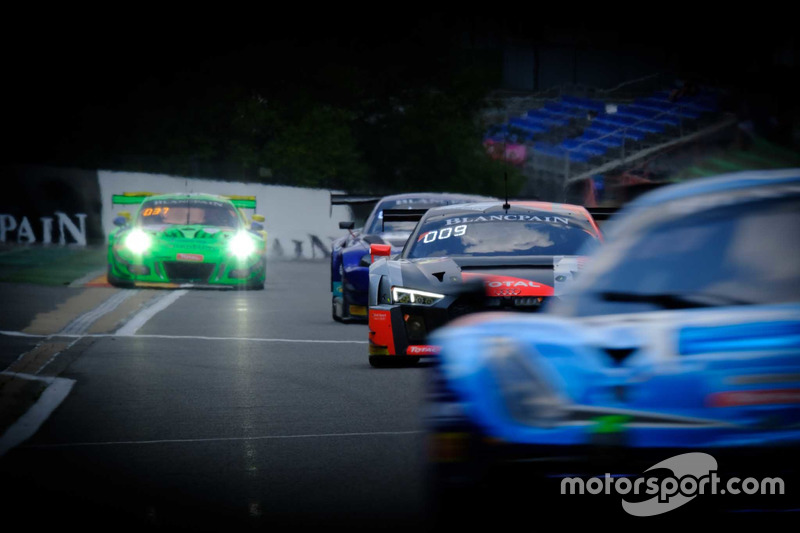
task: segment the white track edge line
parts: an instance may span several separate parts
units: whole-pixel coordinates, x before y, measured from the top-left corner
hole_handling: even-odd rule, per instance
[[[406,431],[364,432],[315,434],[257,436],[251,437],[229,437],[182,439],[172,439],[128,441],[85,442],[45,444],[26,446],[26,448],[35,448],[39,449],[46,448],[87,447],[122,445],[178,444],[225,442],[296,439],[331,438],[356,437],[383,436],[402,436],[420,434],[425,432],[421,430],[410,430]]]
[[[189,291],[185,289],[168,293],[164,296],[160,298],[155,302],[141,310],[114,333],[118,336],[129,336],[133,335],[142,327],[154,316],[165,309]]]
[[[76,381],[64,378],[56,378],[42,379],[20,374],[25,379],[36,379],[49,383],[35,404],[30,408],[0,436],[0,457],[2,457],[6,452],[24,442],[34,435],[45,421],[67,396]]]

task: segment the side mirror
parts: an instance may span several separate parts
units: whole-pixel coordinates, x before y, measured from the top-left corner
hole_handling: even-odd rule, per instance
[[[128,224],[128,220],[123,216],[117,216],[113,221],[113,225],[120,227],[126,226]]]
[[[254,221],[251,224],[251,228],[249,228],[253,231],[263,231],[264,229],[264,225],[258,222]]]
[[[376,257],[389,257],[391,254],[391,245],[383,244],[371,244],[370,249],[370,253],[372,257],[372,262],[374,263]]]
[[[254,214],[252,217],[252,221],[255,222],[262,223],[265,221],[265,217],[262,215]]]
[[[342,221],[344,222],[339,222],[339,228],[342,229],[352,230],[354,227],[354,221]]]

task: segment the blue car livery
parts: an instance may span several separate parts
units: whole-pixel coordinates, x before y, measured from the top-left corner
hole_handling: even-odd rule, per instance
[[[628,204],[604,227],[606,242],[594,252],[567,294],[550,301],[542,313],[533,315],[486,313],[462,318],[433,333],[431,342],[441,346],[439,364],[432,368],[426,417],[434,468],[443,479],[460,479],[499,468],[519,474],[532,463],[554,475],[591,470],[599,452],[614,452],[619,465],[649,466],[676,453],[699,452],[738,459],[740,468],[758,465],[770,459],[791,457],[783,466],[795,464],[800,434],[800,169],[787,170],[737,173],[659,189]]]
[[[408,221],[384,222],[382,213],[386,210],[411,209],[415,210],[426,209],[433,207],[475,201],[484,201],[493,199],[487,197],[472,195],[448,193],[407,193],[388,196],[379,199],[362,228],[354,229],[352,223],[343,223],[339,225],[350,233],[332,243],[331,265],[332,316],[335,321],[366,322],[368,317],[367,311],[369,286],[370,244],[391,244],[393,254],[400,252],[417,223]]]

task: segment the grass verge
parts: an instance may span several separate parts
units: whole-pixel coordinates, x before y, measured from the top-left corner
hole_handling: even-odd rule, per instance
[[[101,246],[49,245],[6,245],[0,246],[0,282],[17,282],[47,285],[66,285],[92,272],[104,270],[106,263],[106,248]]]

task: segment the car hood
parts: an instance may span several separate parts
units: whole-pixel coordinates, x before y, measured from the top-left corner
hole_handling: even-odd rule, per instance
[[[221,227],[204,225],[166,225],[162,226],[143,227],[142,230],[152,235],[160,238],[169,240],[174,239],[202,239],[212,241],[229,239],[239,231],[234,228]]]
[[[454,257],[401,260],[402,267],[402,285],[409,287],[427,288],[448,292],[457,291],[464,283],[482,281],[486,289],[486,295],[491,297],[504,296],[548,296],[559,295],[567,288],[582,266],[584,258],[577,256],[505,256],[503,257]]]
[[[410,232],[387,232],[379,234],[383,241],[391,245],[392,247],[392,253],[399,253],[403,248],[410,235]]]

